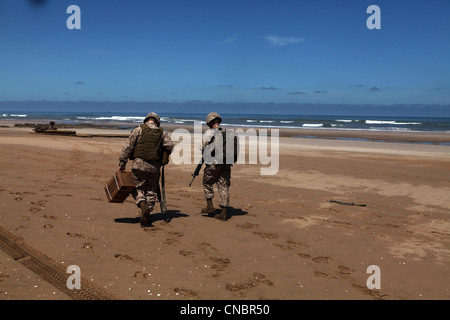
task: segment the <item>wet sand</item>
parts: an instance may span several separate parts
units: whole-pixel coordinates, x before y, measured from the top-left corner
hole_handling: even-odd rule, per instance
[[[299,133],[280,134],[280,166],[277,175],[260,176],[261,164],[242,164],[233,166],[229,220],[224,222],[202,215],[199,210],[205,205],[200,176],[188,187],[195,164],[176,165],[172,163],[165,168],[168,213],[162,215],[156,203],[152,227],[140,228],[139,211],[130,197],[122,204],[108,204],[103,187],[118,167],[118,157],[128,132],[92,128],[76,129],[81,136],[58,136],[34,134],[30,128],[2,127],[0,131],[0,228],[13,234],[19,247],[26,244],[62,266],[76,265],[80,267],[82,278],[120,299],[185,300],[216,299],[220,300],[267,299],[295,300],[308,299],[450,299],[450,216],[450,145],[292,138]],[[22,259],[15,259],[0,248],[0,299],[70,299],[68,295],[25,266]],[[388,140],[448,142],[448,134],[392,134]],[[368,278],[367,267],[379,265],[381,273],[381,289],[369,289],[366,284]],[[355,138],[367,138],[353,132]]]

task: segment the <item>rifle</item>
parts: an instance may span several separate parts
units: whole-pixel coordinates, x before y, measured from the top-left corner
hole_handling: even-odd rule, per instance
[[[190,188],[194,180],[199,174],[204,161],[203,156],[201,160],[202,161],[200,161],[195,170],[193,174],[192,175],[193,178],[192,179],[190,183],[189,182],[189,186]]]
[[[199,174],[202,166],[204,162],[203,154],[202,152],[202,156],[201,160],[197,166],[192,176],[193,177],[190,183],[189,182],[189,186],[190,188],[194,180]],[[215,136],[213,136],[209,142],[207,146],[215,142]],[[220,131],[223,131],[221,130],[223,129],[219,128]]]
[[[165,183],[164,170],[164,166],[162,166],[161,181],[161,185],[160,185],[158,180],[158,184],[157,195],[158,200],[160,203],[161,213],[166,213],[167,211],[166,201],[165,192]]]

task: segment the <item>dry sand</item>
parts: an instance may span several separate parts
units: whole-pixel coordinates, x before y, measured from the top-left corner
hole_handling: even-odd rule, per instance
[[[156,204],[152,227],[141,228],[137,218],[139,211],[130,197],[124,204],[108,204],[103,188],[117,168],[119,154],[126,140],[120,137],[94,137],[95,132],[76,131],[91,137],[68,137],[33,134],[30,128],[0,128],[0,236],[8,234],[17,247],[26,246],[50,258],[60,266],[78,265],[83,279],[119,299],[240,299],[450,299],[450,287],[450,146],[322,139],[280,138],[280,169],[275,176],[260,176],[260,165],[235,165],[232,172],[230,220],[224,222],[199,214],[204,204],[200,175],[190,187],[187,187],[196,164],[178,166],[171,164],[166,167],[166,193],[169,212],[162,216]],[[15,258],[0,249],[0,299],[70,299],[68,295],[41,274],[26,267],[27,257]],[[381,271],[381,289],[367,289],[369,265],[378,265]],[[448,135],[436,135],[436,141],[448,141]],[[364,205],[354,206],[336,203],[331,200]]]

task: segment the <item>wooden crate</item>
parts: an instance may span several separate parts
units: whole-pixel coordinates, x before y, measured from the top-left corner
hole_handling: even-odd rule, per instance
[[[134,179],[131,172],[121,171],[117,171],[114,175],[105,186],[105,191],[107,198],[110,203],[123,203],[136,187],[135,184]]]

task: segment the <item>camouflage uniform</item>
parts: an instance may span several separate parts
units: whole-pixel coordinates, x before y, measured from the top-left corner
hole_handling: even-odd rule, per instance
[[[133,192],[132,195],[135,200],[137,207],[141,201],[145,201],[152,212],[156,199],[156,194],[159,183],[161,162],[155,161],[149,162],[139,158],[133,159],[132,172],[136,186],[136,188]],[[141,127],[139,126],[132,131],[119,157],[119,167],[124,168],[128,160],[133,157],[135,147],[141,135],[142,131]],[[167,132],[163,132],[162,139],[162,145],[165,151],[170,154],[172,152],[174,145]],[[148,122],[147,125],[154,130],[157,126],[152,122]]]
[[[229,190],[231,183],[231,164],[218,164],[216,159],[214,163],[205,165],[203,180],[203,184],[204,196],[206,200],[211,199],[214,197],[213,185],[216,184],[218,189],[219,197],[219,203],[220,207],[225,208],[229,206]],[[214,129],[209,128],[204,132],[202,139],[202,150],[203,152],[219,129],[218,128]]]

